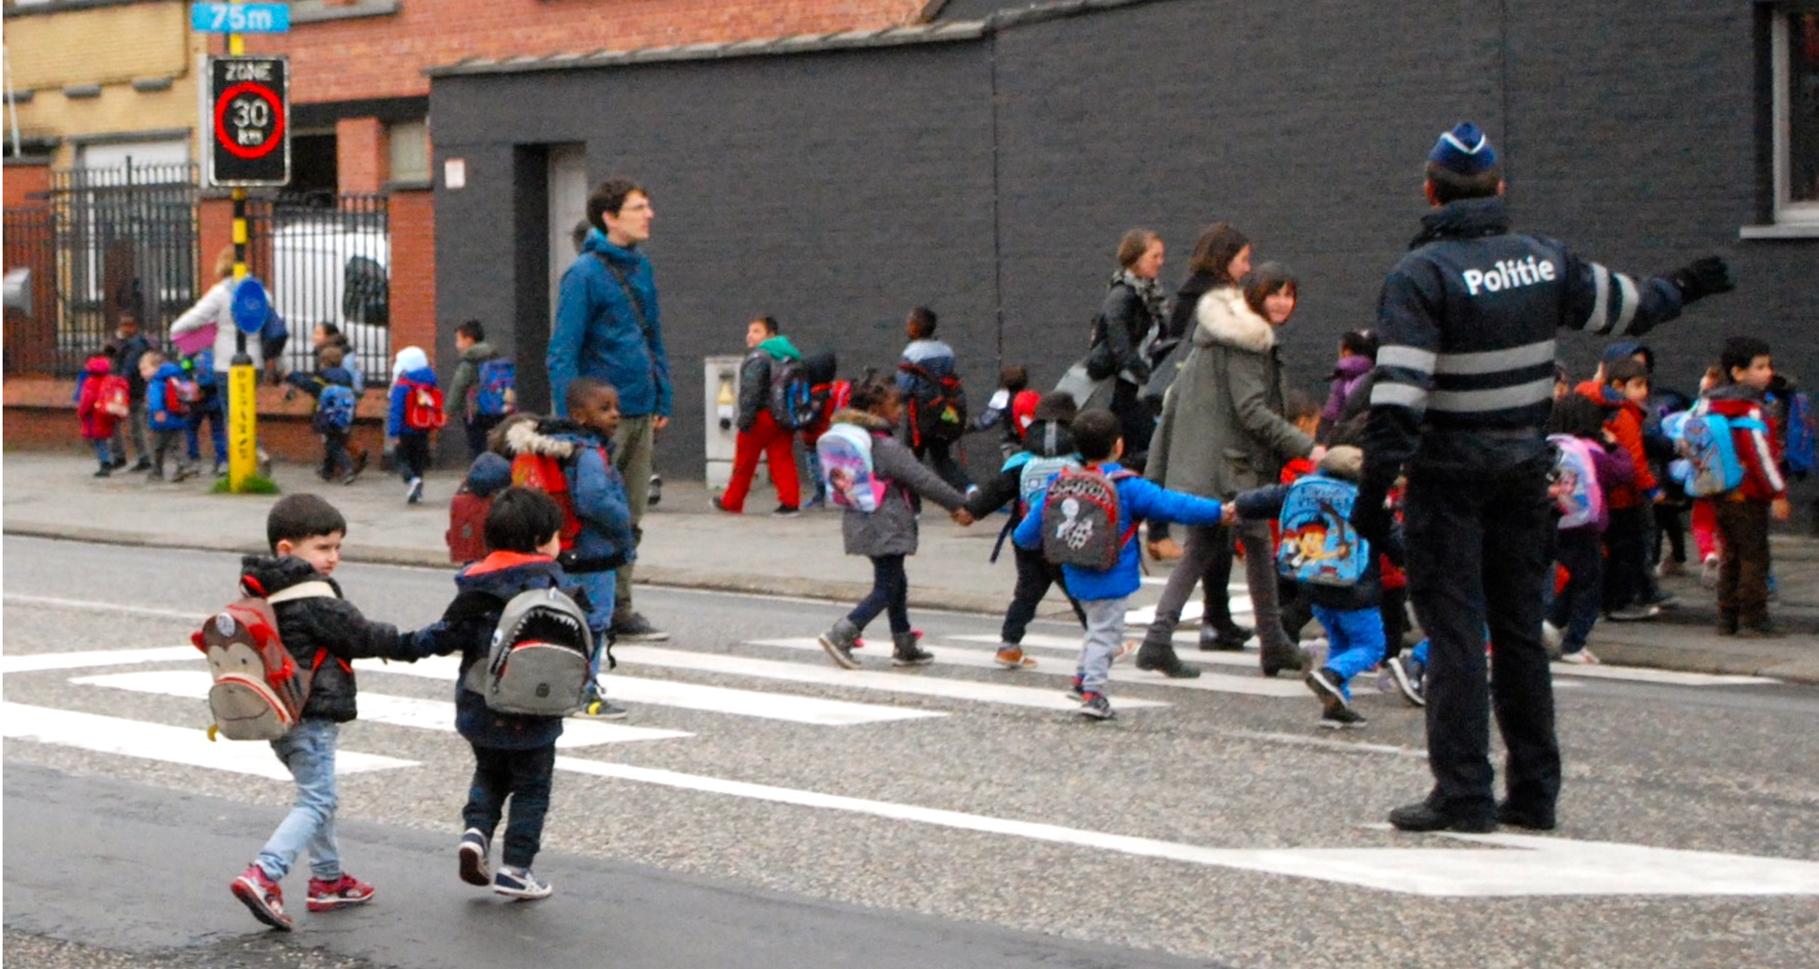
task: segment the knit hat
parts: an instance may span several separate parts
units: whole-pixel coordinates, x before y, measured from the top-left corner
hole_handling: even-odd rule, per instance
[[[1429,161],[1449,171],[1466,176],[1478,175],[1495,167],[1498,163],[1498,155],[1486,136],[1476,124],[1466,121],[1459,124],[1450,131],[1440,135],[1428,157]]]

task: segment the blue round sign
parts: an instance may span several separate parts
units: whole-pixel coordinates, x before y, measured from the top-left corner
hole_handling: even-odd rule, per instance
[[[263,285],[255,278],[248,276],[241,281],[235,289],[230,310],[231,317],[238,329],[250,336],[260,334],[271,312],[269,298]]]

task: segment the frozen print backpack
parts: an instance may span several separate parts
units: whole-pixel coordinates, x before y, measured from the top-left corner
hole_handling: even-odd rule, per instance
[[[469,668],[464,687],[483,696],[488,708],[499,713],[560,718],[582,708],[596,647],[587,624],[587,617],[578,604],[558,588],[521,591],[508,601],[495,627],[488,653]]]
[[[1123,522],[1116,482],[1137,476],[1133,472],[1121,470],[1108,475],[1095,468],[1068,468],[1060,470],[1049,486],[1043,505],[1042,550],[1048,562],[1105,572],[1117,565],[1125,545],[1136,534],[1138,522]]]
[[[869,431],[851,423],[835,423],[817,440],[816,451],[827,478],[831,500],[836,506],[864,513],[874,512],[882,505],[887,491],[887,483],[875,473],[872,455],[872,437]]]
[[[280,640],[273,605],[308,598],[337,598],[333,585],[325,581],[305,581],[267,597],[251,578],[241,579],[245,597],[226,606],[190,637],[193,644],[205,655],[213,681],[207,699],[213,721],[209,729],[211,740],[218,735],[231,740],[275,740],[285,735],[297,722],[307,701],[314,669],[328,654],[319,651],[317,662],[307,669],[299,665]]]
[[[1278,573],[1298,583],[1346,588],[1356,584],[1367,572],[1372,558],[1369,544],[1353,530],[1349,520],[1358,494],[1356,484],[1316,473],[1302,477],[1290,485],[1279,516],[1280,541],[1277,556]]]
[[[1563,530],[1579,528],[1599,521],[1603,517],[1604,503],[1603,489],[1597,479],[1591,441],[1565,434],[1549,435],[1549,440],[1557,450],[1553,490],[1561,516],[1558,527]]]

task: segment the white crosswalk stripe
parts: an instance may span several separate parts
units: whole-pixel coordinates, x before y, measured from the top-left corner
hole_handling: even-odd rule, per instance
[[[453,733],[455,729],[455,707],[453,703],[361,691],[357,699],[360,721]],[[98,675],[73,678],[71,683],[200,700],[206,699],[211,684],[206,676],[197,671],[163,670]],[[571,719],[565,723],[563,733],[556,743],[559,749],[573,749],[611,743],[689,737],[689,732]]]
[[[1194,679],[1169,679],[1157,673],[1135,670],[1126,658],[1112,665],[1109,678],[1113,683],[1169,687],[1183,689],[1262,696],[1307,698],[1307,688],[1293,680],[1270,680],[1255,676],[1245,677],[1211,672]],[[1011,676],[1027,672],[1043,675],[1071,676],[1074,672],[1074,657],[1043,657],[1035,669],[1005,670],[994,663],[993,650],[957,645],[952,640],[964,637],[947,637],[942,640],[933,665],[996,670]],[[816,639],[786,639],[751,640],[756,645],[820,652],[820,647]],[[1080,646],[1076,642],[1072,651],[1077,654]],[[1118,705],[1125,705],[1127,701],[1119,697]]]
[[[290,780],[290,773],[265,743],[221,741],[211,743],[197,716],[198,726],[190,728],[11,702],[0,703],[0,736],[13,740],[25,740],[187,766],[200,767],[279,780]],[[335,757],[338,775],[417,766],[417,762],[341,749]]]

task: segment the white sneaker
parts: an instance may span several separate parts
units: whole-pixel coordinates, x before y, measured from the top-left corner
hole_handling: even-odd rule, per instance
[[[1544,620],[1542,628],[1542,637],[1544,645],[1550,654],[1557,657],[1560,653],[1564,632],[1560,627]]]
[[[416,504],[422,501],[423,493],[423,481],[421,477],[413,477],[408,484],[406,499],[408,504]]]
[[[1597,665],[1602,662],[1587,648],[1583,648],[1575,652],[1563,654],[1559,659],[1563,662],[1578,665]]]
[[[1719,577],[1720,558],[1716,553],[1705,557],[1702,563],[1700,580],[1702,587],[1709,589],[1715,588]]]

